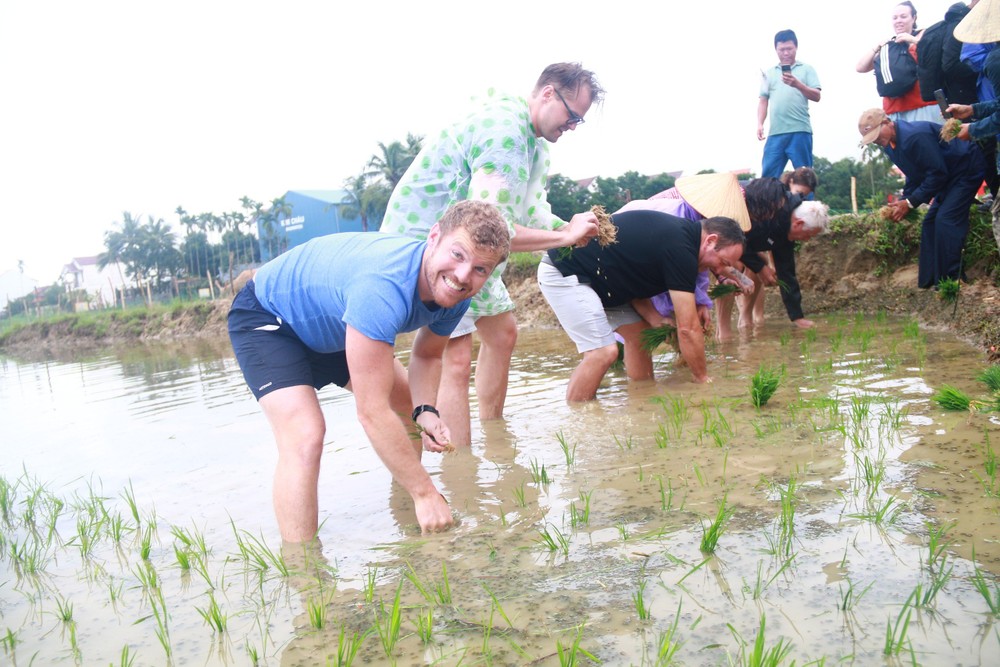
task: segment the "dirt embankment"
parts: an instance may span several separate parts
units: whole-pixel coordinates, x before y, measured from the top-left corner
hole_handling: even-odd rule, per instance
[[[1000,275],[986,274],[974,267],[967,272],[971,283],[962,285],[957,303],[945,303],[935,291],[917,289],[917,265],[910,261],[893,269],[886,269],[879,258],[864,246],[862,241],[846,233],[832,233],[802,245],[797,256],[797,275],[801,285],[806,316],[836,312],[874,314],[882,310],[892,315],[915,315],[923,325],[949,331],[979,347],[990,361],[1000,360]],[[558,327],[558,322],[539,291],[533,273],[506,276],[505,281],[516,303],[519,326]],[[787,319],[781,300],[773,287],[765,304],[769,318]]]
[[[802,287],[804,308],[807,315],[832,312],[873,313],[883,310],[890,314],[916,316],[924,325],[951,331],[980,348],[990,361],[1000,361],[1000,276],[985,274],[973,267],[969,270],[970,284],[963,284],[957,304],[943,302],[934,290],[921,290],[916,287],[916,264],[908,262],[894,269],[881,267],[879,258],[865,247],[860,240],[848,234],[838,233],[824,236],[803,245],[797,258],[798,276]],[[66,317],[54,322],[40,323],[15,331],[0,342],[0,350],[13,355],[34,357],[86,347],[99,347],[133,341],[170,340],[192,337],[225,337],[227,316],[231,295],[219,299],[157,311],[123,311],[105,319]],[[558,322],[538,289],[533,268],[509,272],[505,280],[517,306],[517,319],[521,327],[558,327]],[[786,318],[777,294],[766,301],[769,317]]]

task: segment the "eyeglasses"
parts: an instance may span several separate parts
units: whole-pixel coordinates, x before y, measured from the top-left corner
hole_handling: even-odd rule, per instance
[[[569,117],[567,121],[567,125],[579,125],[585,122],[584,118],[571,109],[559,91],[553,87],[555,93],[563,104],[567,112]]]

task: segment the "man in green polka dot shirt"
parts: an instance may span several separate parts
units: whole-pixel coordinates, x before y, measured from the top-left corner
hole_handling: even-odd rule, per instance
[[[577,63],[555,63],[545,68],[527,99],[490,90],[482,105],[428,140],[392,193],[380,231],[424,239],[433,225],[454,202],[471,199],[496,203],[510,227],[512,252],[586,245],[597,233],[597,220],[591,212],[576,214],[567,224],[552,213],[545,194],[549,164],[548,143],[557,141],[563,133],[577,129],[593,104],[601,102],[604,92],[593,74]],[[506,396],[510,361],[517,334],[512,301],[501,279],[501,264],[473,300],[465,317],[455,330],[445,352],[437,405],[445,422],[450,426],[453,445],[471,445],[469,395],[473,329],[481,339],[475,380],[481,421],[500,418]]]

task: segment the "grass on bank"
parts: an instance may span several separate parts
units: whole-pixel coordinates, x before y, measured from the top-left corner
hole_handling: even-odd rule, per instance
[[[25,336],[34,340],[58,336],[71,336],[78,339],[91,339],[96,341],[108,337],[137,338],[147,333],[157,333],[183,318],[189,320],[191,327],[200,328],[206,324],[219,307],[218,302],[199,300],[175,300],[167,304],[139,305],[122,309],[114,309],[87,311],[76,313],[57,313],[38,316],[24,315],[0,319],[0,348]]]
[[[855,215],[847,214],[832,218],[830,222],[831,237],[850,236],[860,239],[867,250],[874,254],[878,262],[875,274],[884,275],[899,267],[914,262],[918,253],[924,209],[920,208],[920,215],[897,222],[883,218],[877,211]],[[970,215],[970,227],[963,255],[963,268],[967,270],[974,266],[985,274],[992,274],[996,285],[1000,279],[1000,253],[993,233],[990,213],[979,208],[978,204],[973,204]]]

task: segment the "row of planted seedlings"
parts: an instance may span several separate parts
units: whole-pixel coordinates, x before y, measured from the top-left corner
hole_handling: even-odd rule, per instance
[[[843,358],[845,341],[856,344],[855,360],[810,363],[808,345],[816,341],[814,332],[803,337],[803,367],[847,379],[845,385],[825,394],[800,396],[788,404],[788,420],[761,412],[751,422],[756,438],[781,446],[788,431],[814,431],[817,447],[831,446],[842,461],[842,472],[831,480],[840,483],[833,489],[845,538],[841,567],[850,559],[852,524],[872,528],[877,534],[916,535],[927,547],[916,572],[900,575],[915,581],[908,594],[889,604],[894,613],[885,617],[884,639],[876,648],[887,657],[901,655],[918,662],[918,650],[907,635],[913,614],[934,615],[936,598],[956,572],[948,556],[950,524],[921,523],[902,489],[904,482],[898,458],[908,405],[897,398],[858,390],[872,377],[880,378],[905,361],[920,367],[924,364],[926,344],[914,321],[905,324],[903,341],[889,337],[877,351],[870,349],[879,333],[868,323],[857,320],[847,338],[840,329],[834,337],[831,353]],[[701,428],[688,436],[698,447],[715,446],[721,450],[713,482],[694,456],[681,476],[685,499],[694,479],[702,489],[717,483],[720,494],[714,513],[706,513],[701,520],[700,561],[687,561],[669,554],[670,565],[691,566],[672,586],[683,590],[683,581],[699,569],[713,566],[717,544],[740,509],[727,499],[732,484],[726,480],[728,453],[738,439],[734,425],[746,422],[726,413],[723,400],[695,407],[680,396],[659,397],[664,414],[651,440],[663,450],[684,440],[684,429],[694,411],[701,414]],[[830,488],[813,495],[801,481],[812,476],[807,465],[789,471],[781,480],[762,478],[759,485],[778,509],[761,551],[772,558],[767,566],[760,560],[752,577],[743,575],[743,596],[759,601],[766,589],[780,579],[792,589],[801,550],[810,551],[797,536],[795,514],[809,495],[830,496]],[[567,561],[577,547],[579,526],[589,524],[596,489],[579,490],[579,500],[571,501],[562,526],[547,519],[539,529],[538,548],[562,555]],[[725,653],[753,664],[777,664],[789,657],[793,645],[785,636],[772,643],[765,637],[766,614],[761,612],[753,641],[743,639],[735,624],[727,623],[737,647]],[[679,601],[676,612],[659,623],[660,631],[652,643],[643,634],[642,660],[651,664],[670,664],[683,642]],[[653,482],[661,511],[684,510],[684,499],[675,505],[678,490],[672,479],[656,472],[643,454],[630,470],[641,484],[645,475]],[[836,607],[843,616],[846,632],[853,633],[854,610],[875,582],[857,585],[847,577],[839,586]],[[977,565],[963,563],[964,578],[985,602],[985,614],[995,615],[1000,589]],[[780,384],[784,370],[761,367],[750,381],[749,401],[760,410]],[[647,589],[652,581],[667,589],[663,576],[649,577],[644,566],[631,597],[637,619],[648,624],[651,620]],[[661,538],[676,529],[638,529],[623,519],[614,525],[623,543]],[[622,453],[638,446],[634,437],[614,437]],[[983,469],[988,478],[996,462],[987,451]],[[909,525],[900,530],[893,529],[904,512]],[[558,437],[564,454],[569,451],[562,434]],[[910,342],[912,359],[900,349]],[[700,614],[691,621],[692,629],[702,621]],[[808,657],[821,663],[826,656]],[[942,630],[941,644],[949,643]]]
[[[91,483],[63,499],[26,471],[13,480],[0,475],[0,558],[5,582],[1,596],[2,652],[14,664],[49,664],[67,659],[77,664],[179,664],[209,660],[258,663],[279,651],[287,636],[271,636],[283,617],[291,618],[289,587],[296,563],[300,570],[317,570],[299,549],[274,549],[261,537],[230,524],[231,540],[225,540],[229,551],[222,554],[207,543],[204,532],[196,526],[168,525],[154,511],[141,508],[131,483],[115,497],[105,495]],[[327,580],[336,574],[326,566]]]
[[[130,487],[121,494],[127,510],[121,513],[93,491],[64,503],[26,475],[0,486],[4,558],[29,609],[21,626],[8,626],[2,646],[13,657],[21,646],[36,654],[38,642],[19,635],[60,632],[64,650],[89,663],[91,656],[78,635],[72,599],[59,595],[54,564],[66,551],[80,551],[78,578],[92,595],[103,588],[116,616],[135,616],[135,626],[153,631],[162,654],[173,658],[171,629],[197,614],[220,656],[243,650],[255,663],[280,652],[302,653],[306,665],[321,655],[327,664],[349,664],[360,656],[370,661],[380,655],[407,663],[417,655],[448,665],[462,662],[575,664],[598,661],[615,630],[600,622],[587,623],[589,597],[560,603],[569,611],[555,623],[540,623],[535,610],[546,601],[524,589],[551,590],[552,583],[589,564],[574,554],[595,555],[607,550],[594,534],[617,534],[619,564],[600,574],[620,583],[616,621],[635,622],[634,644],[627,653],[643,664],[703,661],[705,649],[742,664],[777,664],[802,653],[786,635],[772,636],[763,606],[750,622],[726,621],[730,640],[705,643],[697,628],[709,624],[688,581],[705,571],[721,581],[728,566],[715,555],[730,526],[741,526],[741,505],[729,499],[746,486],[747,474],[730,477],[729,454],[753,443],[779,449],[791,434],[815,432],[819,447],[838,447],[844,455],[841,515],[884,531],[891,530],[908,504],[888,487],[886,455],[904,423],[904,410],[896,402],[855,392],[786,398],[787,415],[768,414],[768,401],[779,388],[782,372],[763,368],[773,377],[752,381],[747,400],[758,406],[749,427],[734,398],[694,404],[678,395],[659,398],[662,414],[653,434],[611,436],[623,461],[607,476],[595,478],[593,466],[578,475],[578,443],[560,432],[543,456],[528,456],[528,474],[498,509],[496,525],[461,538],[499,565],[480,574],[462,571],[455,587],[444,556],[430,563],[400,557],[371,568],[359,591],[337,588],[335,575],[319,556],[291,568],[284,553],[272,551],[258,538],[232,527],[238,552],[214,558],[198,530],[170,527],[171,544],[164,545],[155,513],[141,514]],[[753,488],[768,499],[775,511],[755,568],[738,571],[742,598],[758,603],[795,586],[797,570],[811,555],[796,526],[801,508],[809,506],[811,473],[806,461],[784,474],[762,475]],[[956,573],[948,554],[950,525],[927,525],[922,535],[927,550],[912,590],[886,622],[883,653],[916,655],[908,634],[912,615],[930,611]],[[650,491],[640,511],[602,510],[605,492],[614,490],[616,474],[631,476]],[[847,624],[874,584],[844,580],[836,606]],[[1000,592],[991,577],[976,566],[966,577],[994,615],[1000,606]],[[274,619],[290,610],[298,613],[291,643],[275,645],[271,635]],[[543,567],[527,581],[511,582],[510,567],[530,552]],[[128,665],[157,644],[124,643],[118,661]],[[549,502],[548,513],[533,508],[557,479],[567,502]],[[655,455],[697,451],[682,467],[658,467]],[[685,554],[665,544],[684,532],[701,534]]]

